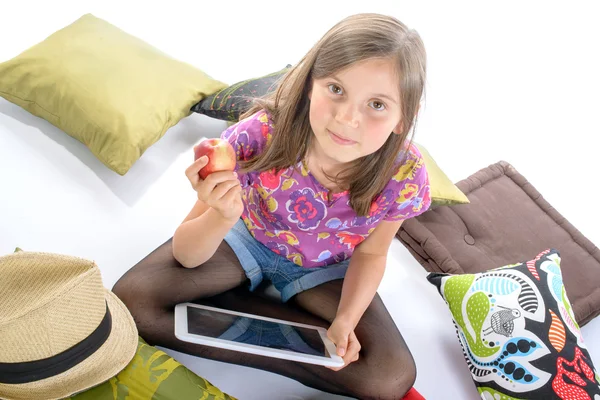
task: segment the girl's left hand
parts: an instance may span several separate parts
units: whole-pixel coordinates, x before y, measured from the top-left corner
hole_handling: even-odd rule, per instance
[[[338,371],[355,361],[359,359],[359,353],[361,346],[353,330],[351,325],[342,320],[335,318],[327,333],[328,338],[336,345],[337,353],[340,357],[342,357],[345,363],[343,367],[326,367],[335,371]]]

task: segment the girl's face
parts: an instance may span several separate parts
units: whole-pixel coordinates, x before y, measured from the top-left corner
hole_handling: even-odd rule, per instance
[[[383,146],[391,133],[401,133],[401,113],[398,76],[393,61],[386,59],[369,59],[356,64],[326,78],[314,80],[309,94],[310,104],[309,116],[311,127],[316,139],[313,143],[314,156],[324,165],[339,166],[375,152]]]

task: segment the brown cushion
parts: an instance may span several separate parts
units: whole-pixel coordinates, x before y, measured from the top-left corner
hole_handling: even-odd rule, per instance
[[[509,163],[501,161],[479,171],[468,178],[457,183],[457,187],[469,198],[470,204],[434,208],[415,218],[405,221],[396,235],[427,271],[459,274],[481,272],[507,264],[531,259],[544,249],[555,248],[560,251],[562,260],[561,264],[566,289],[573,306],[576,318],[581,327],[600,313],[600,250],[550,205],[534,187]]]

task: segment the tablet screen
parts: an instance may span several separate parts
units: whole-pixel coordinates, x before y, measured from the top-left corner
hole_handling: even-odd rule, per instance
[[[292,325],[267,321],[192,307],[187,307],[188,333],[204,336],[270,348],[286,350],[300,353],[326,357],[330,357],[318,331],[309,328],[297,327]]]

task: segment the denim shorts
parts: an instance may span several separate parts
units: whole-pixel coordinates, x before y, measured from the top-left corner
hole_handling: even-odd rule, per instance
[[[225,242],[229,245],[237,256],[250,282],[250,291],[254,291],[265,279],[272,282],[273,286],[280,292],[282,302],[286,302],[296,294],[330,281],[344,278],[349,264],[349,259],[341,262],[324,267],[316,267],[310,268],[302,267],[269,249],[251,235],[241,218],[224,237]]]

